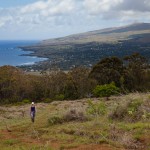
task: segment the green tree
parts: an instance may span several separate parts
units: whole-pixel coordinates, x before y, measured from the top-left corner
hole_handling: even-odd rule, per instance
[[[0,97],[1,101],[5,103],[8,102],[8,103],[19,102],[23,99],[27,97],[28,92],[28,86],[27,86],[29,81],[28,81],[24,72],[19,69],[15,67],[9,66],[2,66],[4,67],[0,67]]]
[[[70,71],[69,71],[68,75],[72,78],[70,78],[74,84],[74,87],[75,85],[77,91],[76,91],[78,95],[78,98],[82,98],[87,96],[90,95],[93,89],[96,85],[96,81],[92,79],[89,78],[89,76],[90,70],[88,68],[82,67],[79,67],[75,68]]]
[[[65,93],[64,91],[65,95],[65,99],[75,99],[79,98],[79,96],[77,88],[75,83],[72,77],[73,76],[68,75],[68,77],[65,88]]]
[[[90,77],[97,80],[99,85],[108,84],[112,82],[116,82],[114,83],[118,86],[120,86],[120,82],[119,79],[121,78],[123,71],[124,67],[123,66],[123,61],[120,59],[116,57],[112,57],[108,58],[105,58],[103,59],[97,64],[93,67],[90,73]]]
[[[125,83],[128,87],[129,89],[136,90],[145,90],[146,87],[145,87],[147,80],[148,82],[146,75],[147,77],[148,65],[149,67],[148,62],[148,60],[144,57],[139,54],[139,53],[135,53],[129,56],[127,56],[124,58],[126,66],[126,72],[125,77],[126,83]],[[130,84],[130,87],[127,85]]]
[[[64,95],[66,85],[67,79],[67,74],[61,71],[49,71],[51,72],[47,72],[42,75],[42,84],[44,87],[44,98],[52,98],[52,99],[59,95],[63,94]]]

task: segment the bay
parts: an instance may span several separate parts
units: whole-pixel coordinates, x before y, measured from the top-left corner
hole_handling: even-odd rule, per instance
[[[18,47],[23,46],[30,46],[35,44],[39,42],[40,41],[29,41],[23,40],[25,41],[0,41],[0,66],[7,65],[16,66],[27,65],[31,65],[37,62],[45,60],[45,58],[34,57],[28,56],[20,56],[26,54],[30,54],[31,52],[24,51],[20,48]]]

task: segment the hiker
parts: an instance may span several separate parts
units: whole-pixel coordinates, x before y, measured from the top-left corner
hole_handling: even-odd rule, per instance
[[[30,116],[31,114],[31,120],[34,124],[36,110],[34,102],[32,102],[31,105]]]

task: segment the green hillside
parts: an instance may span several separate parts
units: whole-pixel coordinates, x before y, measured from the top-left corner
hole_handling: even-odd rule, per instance
[[[75,66],[83,66],[90,67],[95,64],[101,59],[106,57],[113,56],[123,57],[127,55],[131,55],[132,53],[137,52],[148,58],[150,57],[150,23],[138,23],[140,24],[135,24],[127,26],[106,29],[93,31],[79,34],[72,35],[60,38],[45,40],[34,46],[27,47],[23,47],[23,49],[29,51],[34,51],[29,55],[49,58],[45,61],[29,67],[25,66],[26,70],[31,68],[35,70],[41,70],[56,67],[63,70],[69,70]]]

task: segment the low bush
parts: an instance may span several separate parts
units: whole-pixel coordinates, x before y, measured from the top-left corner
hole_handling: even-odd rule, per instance
[[[59,115],[55,115],[49,118],[48,120],[48,124],[51,125],[61,124],[62,123],[74,121],[87,121],[88,119],[86,115],[81,111],[78,111],[74,109],[68,111],[62,115],[58,116]]]
[[[46,103],[50,103],[54,101],[53,100],[49,98],[47,98],[43,101]]]
[[[58,116],[54,115],[56,116],[53,116],[48,119],[48,123],[49,125],[53,125],[60,124],[64,122],[62,117]]]
[[[121,104],[119,104],[114,108],[112,112],[111,113],[110,111],[109,118],[113,119],[122,120],[126,121],[133,122],[140,120],[144,118],[144,115],[146,115],[145,117],[147,118],[148,117],[147,113],[148,115],[148,113],[144,107],[143,108],[144,102],[142,100],[138,99],[132,99],[134,100],[130,100],[125,102]]]
[[[56,95],[55,98],[55,100],[62,100],[60,101],[64,100],[65,96],[62,94],[58,95]]]
[[[88,104],[87,110],[86,110],[89,115],[96,116],[104,115],[105,114],[107,110],[106,111],[106,106],[104,102],[94,103],[90,100],[89,99]]]
[[[31,102],[29,99],[24,99],[22,102],[22,103],[27,104]]]
[[[117,87],[116,87],[114,83],[109,84],[101,85],[96,86],[96,87],[93,91],[94,95],[98,97],[110,97],[111,95],[115,95],[119,93],[120,91],[121,90]]]
[[[86,121],[87,119],[87,118],[83,112],[82,111],[78,111],[75,109],[73,109],[65,113],[63,117],[65,118],[63,119],[67,122],[72,121]]]

